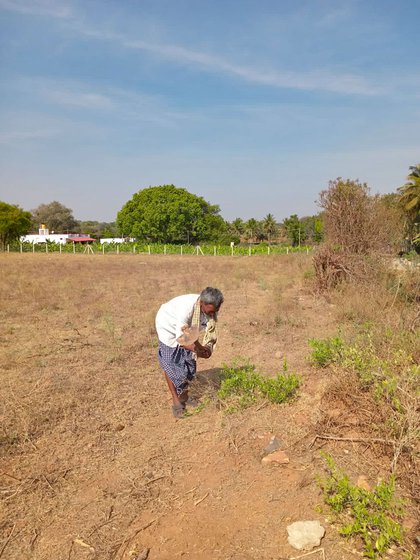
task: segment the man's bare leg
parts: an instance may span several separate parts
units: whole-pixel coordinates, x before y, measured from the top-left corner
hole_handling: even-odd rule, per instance
[[[174,407],[175,406],[181,406],[182,403],[177,393],[174,385],[164,370],[164,375],[169,389],[172,397]]]

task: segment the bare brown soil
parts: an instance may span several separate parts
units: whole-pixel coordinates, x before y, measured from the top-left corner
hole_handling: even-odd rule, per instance
[[[52,255],[0,255],[1,324],[0,451],[0,556],[2,560],[116,560],[137,559],[146,548],[151,560],[186,558],[194,560],[288,559],[302,555],[288,544],[286,528],[292,521],[318,519],[327,529],[322,544],[327,560],[348,560],[361,557],[359,545],[341,539],[324,514],[318,512],[322,499],[315,477],[325,469],[318,449],[329,449],[355,478],[363,474],[372,484],[387,473],[388,464],[370,444],[313,440],[321,427],[342,426],[341,434],[355,436],[361,433],[351,406],[338,399],[333,410],[325,402],[325,393],[330,384],[330,372],[314,370],[308,363],[308,338],[336,335],[338,323],[345,325],[343,310],[312,291],[304,273],[311,269],[310,257],[298,255],[248,258],[127,255]],[[219,287],[225,295],[219,326],[221,339],[213,358],[199,361],[199,371],[192,393],[209,401],[201,412],[177,422],[171,415],[169,394],[157,361],[154,316],[161,303],[179,294],[199,291],[207,285]],[[271,376],[282,369],[284,361],[303,378],[297,398],[285,406],[261,402],[247,410],[227,416],[216,396],[221,366],[239,357],[247,358],[262,372]],[[290,464],[272,468],[261,464],[262,452],[271,433],[277,435],[290,459]]]

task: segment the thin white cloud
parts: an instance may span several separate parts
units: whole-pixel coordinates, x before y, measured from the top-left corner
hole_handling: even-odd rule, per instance
[[[0,0],[0,8],[10,11],[28,15],[45,16],[62,19],[66,19],[72,17],[72,11],[70,7],[55,0]]]
[[[39,122],[31,115],[30,120],[35,131],[39,127],[44,130],[44,120],[61,118],[63,108],[68,108],[69,114],[64,119],[71,117],[71,121],[82,125],[88,123],[94,128],[100,123],[102,127],[116,126],[131,128],[150,124],[157,128],[169,129],[184,126],[185,121],[196,120],[202,116],[193,112],[173,110],[168,104],[165,98],[159,95],[149,95],[129,90],[74,80],[57,80],[37,78],[20,77],[7,85],[10,94],[25,95],[31,97],[38,116]],[[32,137],[26,133],[27,123],[16,114],[3,113],[3,122],[8,124],[10,130],[16,129],[16,124],[18,132],[4,135],[0,142],[14,144],[38,138],[36,134]],[[60,136],[60,126],[56,132]],[[47,138],[44,134],[39,138]],[[0,86],[7,84],[0,82]]]
[[[83,21],[75,16],[69,6],[52,0],[0,0],[0,7],[17,12],[27,14],[48,16],[60,19],[64,19],[73,31],[90,38],[115,43],[128,49],[147,52],[161,59],[173,62],[180,65],[190,65],[203,71],[239,77],[250,83],[284,89],[296,89],[306,91],[322,91],[350,95],[362,95],[369,96],[383,93],[382,88],[359,75],[349,73],[329,72],[325,70],[314,70],[310,72],[293,72],[267,68],[258,68],[254,66],[236,64],[222,57],[177,45],[165,44],[134,39],[131,40],[120,34],[101,29]],[[331,17],[343,17],[342,10],[330,13]],[[85,99],[85,103],[90,101]]]
[[[58,82],[47,79],[43,80],[36,80],[22,80],[22,86],[28,91],[36,92],[40,99],[52,103],[82,109],[101,111],[105,111],[119,119],[128,119],[137,121],[150,122],[164,126],[171,126],[175,120],[181,119],[183,115],[169,110],[162,96],[152,96],[113,87],[105,87],[98,92],[98,86],[73,80],[65,80]]]
[[[332,74],[325,71],[314,71],[305,73],[289,72],[280,72],[276,70],[261,70],[251,66],[236,65],[216,56],[174,45],[153,44],[135,40],[129,40],[113,35],[105,34],[104,39],[118,39],[125,47],[138,50],[148,51],[155,55],[168,60],[172,60],[180,64],[192,64],[205,70],[238,76],[247,81],[253,83],[281,88],[287,88],[305,90],[319,90],[345,94],[374,95],[382,93],[380,88],[369,83],[364,77],[351,74]],[[101,34],[97,34],[98,39]]]
[[[45,92],[45,96],[51,101],[61,105],[66,105],[83,108],[92,109],[110,109],[114,107],[114,103],[108,96],[92,92],[83,92],[67,91],[58,89],[60,90],[50,90]]]
[[[325,91],[335,93],[351,95],[377,95],[383,93],[383,89],[376,84],[372,84],[362,76],[354,74],[341,74],[337,72],[331,73],[325,70],[306,72],[290,72],[259,68],[235,64],[221,57],[176,45],[156,43],[134,39],[128,39],[124,36],[87,25],[79,21],[74,20],[70,24],[73,30],[85,36],[100,40],[116,43],[128,49],[147,52],[161,59],[172,61],[181,65],[187,64],[208,72],[219,73],[238,77],[251,83],[279,88],[296,89],[310,91]]]

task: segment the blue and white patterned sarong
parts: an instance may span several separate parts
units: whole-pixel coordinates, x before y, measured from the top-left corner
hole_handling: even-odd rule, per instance
[[[174,385],[177,393],[179,395],[188,388],[189,382],[192,381],[196,373],[196,361],[192,352],[179,345],[174,348],[170,347],[159,341],[158,358],[161,366]]]

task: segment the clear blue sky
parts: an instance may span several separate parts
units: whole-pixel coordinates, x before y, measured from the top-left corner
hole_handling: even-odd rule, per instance
[[[374,192],[392,192],[405,181],[409,166],[420,162],[420,0],[159,0],[0,0],[1,89],[0,100],[0,199],[30,209],[56,199],[72,209],[77,219],[111,221],[136,191],[153,185],[174,184],[221,206],[221,214],[226,220],[260,218],[271,212],[279,222],[294,212],[301,216],[317,213],[316,199],[329,180],[340,176],[367,182]]]

